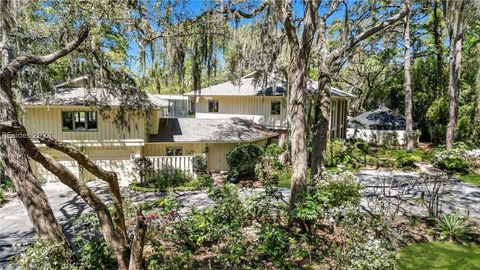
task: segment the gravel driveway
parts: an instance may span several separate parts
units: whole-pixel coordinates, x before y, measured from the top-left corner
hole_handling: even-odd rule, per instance
[[[8,258],[17,253],[12,246],[31,243],[34,236],[33,228],[28,218],[27,213],[22,203],[16,198],[0,208],[0,269],[8,269]],[[70,239],[71,235],[71,229],[67,221],[72,217],[77,216],[86,211],[90,211],[81,198],[72,191],[66,188],[61,183],[52,183],[44,186],[44,189],[48,196],[52,208],[57,218]],[[480,188],[476,187],[451,179],[446,187],[446,193],[442,202],[444,210],[465,214],[469,213],[472,218],[480,220]],[[383,177],[390,177],[396,181],[404,179],[412,179],[419,177],[419,173],[396,171],[391,172],[374,170],[361,170],[358,174],[359,178],[365,185],[367,194],[373,190],[379,183]],[[191,192],[179,192],[173,194],[186,209],[193,207],[202,208],[212,204],[205,191],[193,191]],[[146,200],[153,200],[166,195],[166,193],[130,193],[127,195],[135,202]],[[412,203],[405,205],[405,211],[410,213],[419,214],[425,214],[425,209]],[[102,198],[109,200],[110,196],[106,188],[92,185],[93,187]],[[282,189],[282,192],[288,199],[289,189]]]

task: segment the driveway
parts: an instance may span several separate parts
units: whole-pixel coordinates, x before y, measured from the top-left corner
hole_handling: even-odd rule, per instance
[[[444,193],[440,200],[441,210],[450,213],[455,213],[463,215],[468,215],[474,220],[480,223],[480,187],[474,186],[460,181],[451,176],[444,187]],[[421,175],[416,172],[394,171],[368,170],[361,170],[357,175],[362,183],[366,186],[365,192],[366,196],[379,192],[379,186],[382,186],[384,182],[389,183],[393,182],[391,195],[396,196],[397,192],[401,192],[401,186],[410,181],[414,181]],[[417,215],[428,215],[427,209],[420,204],[421,190],[418,185],[412,187],[405,197],[406,201],[402,207],[405,213]],[[366,205],[366,200],[364,199],[363,205]]]
[[[12,245],[22,245],[31,243],[35,234],[32,225],[28,218],[25,206],[16,198],[0,208],[0,269],[7,269],[8,258],[17,253]],[[67,221],[71,218],[90,210],[80,197],[60,183],[51,183],[44,186],[52,208],[58,220],[69,238],[71,238],[71,229]],[[472,218],[480,220],[480,188],[452,179],[445,188],[446,193],[442,201],[443,210],[465,214],[469,213]],[[366,195],[372,194],[385,177],[397,182],[414,179],[420,175],[414,172],[392,171],[392,172],[373,170],[361,170],[358,174],[360,181],[366,185]],[[185,210],[193,207],[202,208],[207,207],[212,203],[205,191],[193,191],[189,192],[178,192],[172,193],[183,206]],[[127,196],[135,202],[157,199],[167,193],[138,193],[128,192]],[[413,203],[404,204],[404,210],[409,213],[420,214],[426,214],[425,209],[417,204]],[[93,183],[92,186],[103,199],[110,200],[110,195],[105,187]],[[289,189],[282,189],[282,192],[288,201]],[[419,196],[419,190],[412,189],[412,197]],[[247,193],[254,192],[252,189],[242,192]]]

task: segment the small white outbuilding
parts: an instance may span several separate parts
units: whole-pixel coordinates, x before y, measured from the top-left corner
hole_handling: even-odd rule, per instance
[[[392,144],[395,145],[404,145],[406,141],[405,134],[406,121],[405,117],[384,106],[380,106],[378,109],[366,112],[348,120],[347,139],[359,138],[366,142],[378,145]],[[417,133],[415,125],[414,126],[414,133]]]

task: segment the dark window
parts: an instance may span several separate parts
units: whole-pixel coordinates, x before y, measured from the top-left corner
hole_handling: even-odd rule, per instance
[[[211,112],[218,112],[218,106],[219,108],[218,100],[209,100],[208,103],[208,111]]]
[[[74,131],[78,132],[85,131],[96,131],[98,127],[97,120],[97,116],[96,112],[76,111],[78,112],[62,112],[62,131]]]
[[[97,117],[96,112],[87,112],[87,124],[88,130],[97,130]]]
[[[77,131],[85,131],[86,129],[86,121],[85,112],[74,112],[74,130]]]
[[[271,115],[280,115],[281,111],[281,102],[279,101],[272,101],[271,104]]]
[[[196,107],[196,103],[194,99],[190,99],[190,101],[189,114],[191,115],[195,114]]]
[[[71,131],[74,129],[73,120],[73,112],[62,112],[62,130],[65,131]]]
[[[169,156],[182,156],[182,147],[167,147],[166,150],[166,155]]]

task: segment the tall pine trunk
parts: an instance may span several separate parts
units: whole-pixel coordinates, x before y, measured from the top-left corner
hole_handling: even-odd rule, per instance
[[[454,144],[456,123],[458,110],[458,100],[460,84],[461,68],[461,62],[463,38],[466,18],[469,12],[471,12],[471,5],[473,1],[467,0],[447,0],[442,2],[445,21],[448,31],[450,44],[449,57],[449,80],[448,85],[449,107],[449,118],[446,135],[446,149],[451,150]]]
[[[479,61],[476,77],[475,88],[476,86],[476,108],[474,121],[473,138],[477,143],[480,142],[479,134],[480,132],[480,63]]]
[[[438,81],[436,97],[444,95],[444,89],[445,83],[444,76],[443,53],[443,46],[442,41],[440,24],[439,5],[437,0],[435,0],[433,10],[434,38],[435,53],[436,57],[437,71]]]
[[[405,107],[406,127],[405,132],[406,148],[407,152],[412,152],[414,147],[413,124],[412,100],[411,79],[410,66],[411,68],[410,43],[410,4],[409,0],[407,0],[405,5],[408,11],[407,15],[404,18],[404,87],[405,103]]]
[[[457,118],[458,108],[458,100],[460,84],[461,66],[462,43],[463,39],[461,36],[457,39],[453,38],[450,46],[449,65],[449,81],[448,85],[449,105],[449,119],[447,127],[446,140],[446,149],[449,150],[453,149],[455,134],[455,130]]]

